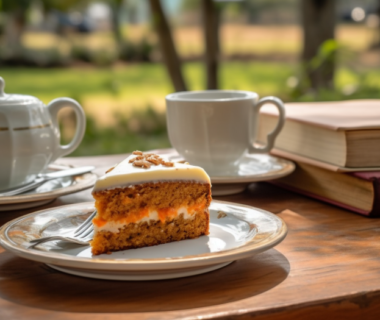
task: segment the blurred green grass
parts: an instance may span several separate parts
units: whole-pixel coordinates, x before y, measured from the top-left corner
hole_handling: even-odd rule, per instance
[[[170,146],[165,127],[165,96],[173,90],[163,65],[151,63],[119,64],[111,67],[61,68],[1,68],[0,75],[6,80],[6,93],[18,93],[34,95],[46,103],[57,97],[68,96],[78,100],[84,107],[88,120],[86,135],[81,145],[72,155],[94,155],[131,152],[136,149],[145,150]],[[230,89],[256,91],[260,96],[275,95],[286,101],[337,100],[359,98],[380,98],[380,69],[354,69],[347,66],[339,66],[336,75],[336,91],[308,92],[301,96],[294,97],[290,79],[297,80],[298,65],[294,63],[272,62],[239,61],[222,63],[220,71],[220,89]],[[202,90],[205,86],[205,76],[202,63],[185,63],[183,70],[190,90]],[[64,134],[64,140],[67,141],[72,133]],[[68,121],[64,121],[62,126],[64,133],[67,125]]]
[[[12,68],[2,67],[0,73],[6,81],[6,91],[10,93],[21,93],[34,95],[45,101],[54,97],[72,95],[84,97],[88,95],[114,95],[124,99],[124,95],[135,97],[140,94],[144,95],[159,96],[164,100],[164,95],[173,91],[165,70],[162,64],[142,63],[105,68],[50,68],[46,69],[34,68]],[[266,94],[273,92],[278,93],[281,89],[289,76],[295,72],[295,65],[278,62],[226,62],[221,65],[220,78],[222,89],[240,89],[257,91]],[[185,77],[191,90],[202,90],[206,84],[202,63],[185,63],[184,68]]]
[[[86,68],[12,68],[2,67],[0,73],[6,82],[6,93],[20,93],[34,95],[46,103],[55,97],[68,96],[80,99],[89,113],[95,107],[90,103],[95,100],[104,98],[106,102],[102,105],[102,109],[107,108],[112,112],[121,110],[120,108],[112,109],[114,101],[120,103],[125,107],[124,111],[130,108],[143,108],[148,104],[154,107],[159,107],[164,104],[165,95],[171,93],[173,89],[163,65],[151,63],[121,65],[105,68],[90,67]],[[221,64],[220,75],[220,89],[248,90],[257,92],[261,95],[276,95],[287,101],[293,98],[289,95],[291,89],[287,84],[289,77],[297,76],[299,64],[282,62],[253,62],[225,62]],[[355,70],[342,66],[337,68],[336,77],[336,90],[341,91],[345,86],[354,84],[359,85],[364,84],[380,88],[380,70],[376,68]],[[202,90],[205,86],[205,76],[203,64],[195,62],[184,64],[184,73],[190,90]]]

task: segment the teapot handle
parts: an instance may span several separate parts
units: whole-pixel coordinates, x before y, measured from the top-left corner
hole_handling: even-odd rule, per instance
[[[83,138],[85,132],[86,124],[86,118],[83,109],[80,104],[76,101],[70,98],[58,98],[50,102],[47,106],[47,108],[50,114],[56,139],[55,148],[51,161],[52,162],[58,158],[69,154],[75,150],[79,145]],[[76,129],[75,134],[72,140],[69,144],[65,145],[60,145],[60,133],[58,119],[58,112],[65,107],[70,107],[74,110],[76,117]]]

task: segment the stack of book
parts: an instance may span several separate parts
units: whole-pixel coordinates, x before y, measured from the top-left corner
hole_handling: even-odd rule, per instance
[[[286,121],[283,129],[276,140],[275,147],[270,153],[295,161],[296,165],[295,171],[289,176],[273,181],[277,185],[288,189],[353,211],[368,216],[380,216],[380,100],[353,100],[338,102],[324,102],[292,103],[286,104]],[[257,137],[260,142],[266,141],[266,136],[277,123],[277,115],[275,109],[266,105],[261,111]]]

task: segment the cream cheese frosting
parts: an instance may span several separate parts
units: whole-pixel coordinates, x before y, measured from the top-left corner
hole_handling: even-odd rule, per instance
[[[155,165],[151,165],[150,168],[136,167],[129,161],[137,157],[135,155],[131,155],[113,168],[113,169],[98,179],[93,189],[93,192],[104,190],[106,190],[149,182],[174,181],[193,181],[210,184],[210,179],[204,169],[200,167],[182,163],[173,162],[173,166],[164,166],[163,164]],[[168,161],[168,160],[161,156],[163,160]]]

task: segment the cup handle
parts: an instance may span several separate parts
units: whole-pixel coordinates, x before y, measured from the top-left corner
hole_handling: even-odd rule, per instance
[[[258,119],[259,113],[260,108],[265,104],[269,103],[275,105],[279,111],[279,116],[277,124],[273,131],[267,135],[267,142],[266,146],[262,147],[258,147],[254,145],[254,141],[250,143],[250,152],[255,153],[268,153],[272,149],[274,145],[275,139],[280,132],[285,122],[285,108],[283,102],[278,98],[271,96],[260,99],[253,107],[254,115],[254,119]]]
[[[80,104],[76,101],[70,98],[58,98],[50,102],[47,106],[48,110],[50,114],[55,134],[56,142],[56,149],[54,150],[51,162],[72,152],[78,147],[83,138],[85,132],[86,124],[86,118],[83,109]],[[60,145],[60,133],[58,119],[58,111],[65,107],[70,107],[74,110],[76,117],[76,129],[75,134],[72,140],[69,144],[65,145]]]

